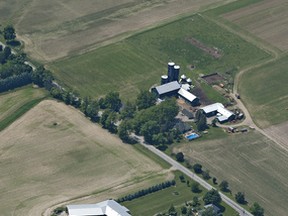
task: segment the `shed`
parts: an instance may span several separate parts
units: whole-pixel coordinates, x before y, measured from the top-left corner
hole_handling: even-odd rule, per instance
[[[188,119],[193,119],[194,117],[193,113],[187,110],[188,109],[183,109],[182,112],[184,115],[188,117]]]

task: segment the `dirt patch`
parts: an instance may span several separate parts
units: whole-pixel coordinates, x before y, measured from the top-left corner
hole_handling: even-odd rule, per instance
[[[188,38],[185,38],[187,39],[185,40],[194,46],[200,49],[211,56],[217,59],[221,58],[222,54],[219,50],[218,48],[214,47],[213,48],[209,47],[203,43],[199,41],[192,37]]]
[[[119,188],[126,193],[124,188],[128,187],[129,191],[137,188],[139,183],[143,188],[165,180],[166,176],[161,167],[153,161],[140,153],[131,146],[123,144],[116,136],[112,135],[87,119],[77,110],[62,103],[46,100],[36,106],[0,133],[0,179],[1,193],[6,195],[0,198],[1,205],[0,209],[2,215],[10,215],[12,211],[14,216],[22,215],[39,216],[48,208],[62,202],[91,194],[95,194],[97,200],[97,193],[101,193],[101,199],[117,198]],[[104,191],[109,191],[108,195]]]
[[[201,105],[208,105],[214,102],[210,100],[209,99],[206,95],[205,92],[200,88],[202,87],[195,86],[192,90],[191,92],[195,95],[198,95],[196,96],[200,99]]]
[[[225,79],[220,75],[218,73],[214,73],[212,74],[206,75],[201,77],[202,79],[206,81],[206,83],[210,85],[217,84]]]

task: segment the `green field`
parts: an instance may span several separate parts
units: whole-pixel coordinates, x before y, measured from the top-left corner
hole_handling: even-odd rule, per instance
[[[233,195],[239,191],[245,192],[247,200],[250,204],[256,201],[265,208],[265,215],[269,216],[282,215],[286,215],[287,207],[286,203],[288,191],[287,182],[288,172],[287,168],[288,162],[287,152],[282,149],[266,138],[256,132],[250,131],[249,133],[239,134],[234,134],[216,139],[203,141],[200,139],[187,143],[179,144],[174,144],[173,150],[177,152],[182,151],[187,159],[193,163],[200,162],[206,169],[210,170],[210,174],[217,177],[218,181],[226,180],[229,182]]]
[[[160,81],[160,75],[166,74],[166,64],[170,59],[181,65],[181,73],[185,73],[189,76],[196,78],[201,73],[206,74],[217,71],[224,74],[228,73],[233,76],[238,70],[259,61],[269,58],[268,54],[255,46],[250,44],[239,37],[229,32],[198,14],[154,29],[138,34],[118,43],[101,48],[86,54],[50,64],[49,66],[54,72],[55,76],[65,84],[80,92],[81,95],[88,95],[93,97],[97,97],[105,94],[109,91],[114,90],[120,91],[122,97],[127,98],[135,97],[139,89],[147,89]],[[211,48],[215,47],[219,49],[222,57],[217,59],[199,49],[186,40],[192,37],[195,38]],[[197,69],[192,71],[187,68],[191,65],[195,65]]]
[[[185,181],[184,183],[179,180],[180,172],[175,172],[175,176],[176,186],[156,192],[134,200],[125,202],[122,204],[125,206],[131,211],[132,215],[142,216],[153,215],[163,212],[161,213],[167,212],[171,205],[174,205],[176,209],[180,212],[180,208],[185,205],[185,202],[192,201],[193,197],[196,196],[198,197],[201,203],[201,208],[203,208],[203,203],[202,199],[204,194],[208,191],[201,187],[202,193],[192,193],[191,188],[187,186],[187,179],[191,185],[193,181],[185,175]],[[230,216],[237,215],[235,211],[229,206],[222,202],[221,204],[223,209],[226,209],[222,216]]]
[[[267,126],[284,122],[288,120],[288,87],[287,83],[288,77],[288,57],[286,56],[274,62],[254,70],[247,72],[243,77],[240,83],[239,89],[242,97],[246,105],[254,118],[256,123],[261,127],[267,127]]]
[[[0,131],[7,127],[8,126],[18,118],[37,104],[46,97],[47,97],[48,93],[45,90],[37,88],[32,88],[31,86],[27,86],[19,89],[14,90],[14,91],[1,94],[0,95]]]

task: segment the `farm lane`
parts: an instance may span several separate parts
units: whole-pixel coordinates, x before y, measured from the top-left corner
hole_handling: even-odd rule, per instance
[[[200,184],[205,188],[208,190],[215,189],[214,187],[213,187],[208,183],[207,182],[196,175],[191,171],[161,151],[154,147],[155,146],[145,144],[144,141],[143,137],[141,137],[137,136],[137,137],[142,145],[149,150],[160,157],[167,162],[173,166],[173,168],[177,169],[194,180]],[[241,215],[239,216],[254,216],[249,212],[247,211],[235,202],[228,197],[222,193],[220,192],[221,197],[223,201],[235,210]]]

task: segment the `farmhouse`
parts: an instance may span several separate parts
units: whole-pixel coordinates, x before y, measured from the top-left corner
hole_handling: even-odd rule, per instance
[[[223,104],[219,103],[215,103],[201,108],[206,116],[207,117],[209,117],[217,115],[216,119],[221,123],[225,123],[225,122],[233,120],[235,118],[235,114],[232,112],[226,109]]]
[[[67,205],[68,215],[71,216],[131,216],[128,209],[120,204],[113,200],[108,200],[95,204],[71,205]]]

